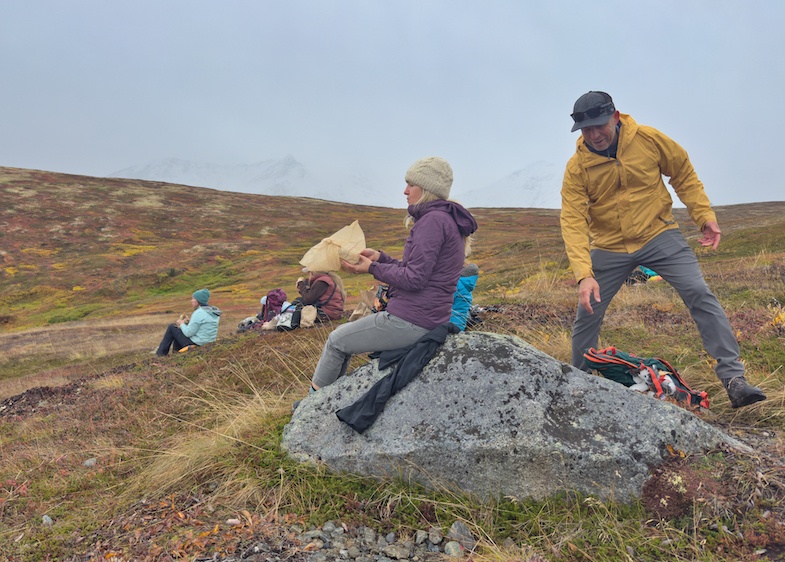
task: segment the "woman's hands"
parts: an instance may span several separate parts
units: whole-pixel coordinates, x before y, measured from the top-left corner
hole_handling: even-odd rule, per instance
[[[344,260],[341,260],[342,266],[343,269],[351,273],[368,273],[371,264],[379,259],[380,255],[379,251],[367,248],[359,253],[359,260],[357,264],[352,264]]]
[[[378,261],[381,252],[373,249],[367,248],[360,252],[361,256],[367,257],[373,262]]]

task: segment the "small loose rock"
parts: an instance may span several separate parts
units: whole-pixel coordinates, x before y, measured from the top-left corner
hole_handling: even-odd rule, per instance
[[[455,521],[449,531],[447,537],[452,540],[458,542],[464,548],[469,551],[473,550],[476,545],[476,540],[472,535],[466,524],[460,521]]]
[[[251,541],[235,555],[226,557],[194,558],[194,562],[396,562],[404,560],[414,562],[443,562],[446,557],[466,560],[470,551],[457,540],[444,541],[444,536],[439,528],[433,526],[427,530],[416,530],[413,535],[401,534],[392,532],[384,534],[365,526],[350,528],[338,521],[328,521],[321,526],[306,529],[300,525],[296,524],[280,528],[282,535],[288,537],[279,542]],[[455,536],[473,547],[478,543],[466,525],[460,522],[450,529],[451,536]]]
[[[459,557],[463,556],[463,549],[459,542],[455,541],[450,541],[445,544],[444,551],[446,555],[453,557]]]
[[[427,530],[416,530],[412,538],[392,532],[385,534],[380,534],[368,527],[349,529],[339,522],[329,521],[320,527],[306,530],[294,527],[290,528],[303,546],[304,562],[326,562],[330,561],[353,562],[396,562],[402,560],[410,560],[420,562],[434,562],[442,560],[444,555],[452,557],[464,557],[468,550],[456,539],[446,543],[440,548],[444,536],[439,528],[432,527]],[[473,548],[476,542],[466,524],[460,523],[451,529],[451,533]]]

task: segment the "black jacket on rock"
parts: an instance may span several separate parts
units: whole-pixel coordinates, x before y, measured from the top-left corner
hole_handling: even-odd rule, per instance
[[[449,322],[438,326],[423,336],[411,346],[394,350],[380,352],[371,356],[379,359],[378,369],[384,369],[397,362],[395,369],[378,381],[361,397],[353,404],[335,412],[338,418],[360,434],[370,427],[383,410],[387,401],[416,377],[445,342],[448,334],[456,334],[461,331],[453,324]]]

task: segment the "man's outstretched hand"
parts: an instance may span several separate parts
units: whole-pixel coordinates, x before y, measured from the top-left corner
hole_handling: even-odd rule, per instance
[[[705,247],[710,247],[715,250],[716,250],[719,244],[721,236],[721,232],[717,222],[709,221],[704,224],[702,230],[703,236],[698,240],[701,245]]]

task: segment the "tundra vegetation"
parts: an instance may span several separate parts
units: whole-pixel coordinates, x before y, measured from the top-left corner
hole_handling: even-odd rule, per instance
[[[400,208],[366,207],[300,198],[258,196],[159,183],[86,177],[0,167],[0,476],[0,557],[11,560],[60,560],[94,551],[104,559],[133,560],[191,559],[235,552],[249,539],[297,523],[307,527],[333,520],[406,535],[433,526],[446,530],[455,519],[466,522],[480,542],[471,560],[775,560],[785,553],[783,430],[785,423],[785,201],[717,208],[723,238],[718,252],[697,250],[707,282],[723,304],[740,342],[750,381],[766,390],[769,400],[740,410],[732,410],[689,315],[674,291],[664,281],[623,288],[608,312],[601,343],[646,356],[662,356],[678,367],[692,387],[708,391],[712,406],[703,418],[753,446],[754,455],[719,449],[686,458],[677,451],[653,474],[640,500],[629,504],[579,495],[569,490],[543,501],[508,497],[483,502],[450,489],[428,490],[399,481],[380,482],[295,463],[280,452],[279,441],[293,401],[304,395],[329,328],[316,328],[288,333],[234,334],[238,321],[256,312],[260,295],[278,286],[293,294],[299,259],[317,241],[358,218],[370,245],[400,256],[404,239],[402,182],[389,188],[385,202]],[[560,240],[557,210],[473,208],[479,226],[472,258],[481,271],[474,302],[484,308],[482,330],[514,334],[557,359],[568,361],[576,291]],[[206,348],[161,359],[150,356],[166,325],[188,309],[190,292],[205,285],[212,290],[211,302],[224,310],[218,343]],[[351,308],[371,277],[344,275]],[[698,232],[682,209],[676,209],[681,228],[695,249]]]

